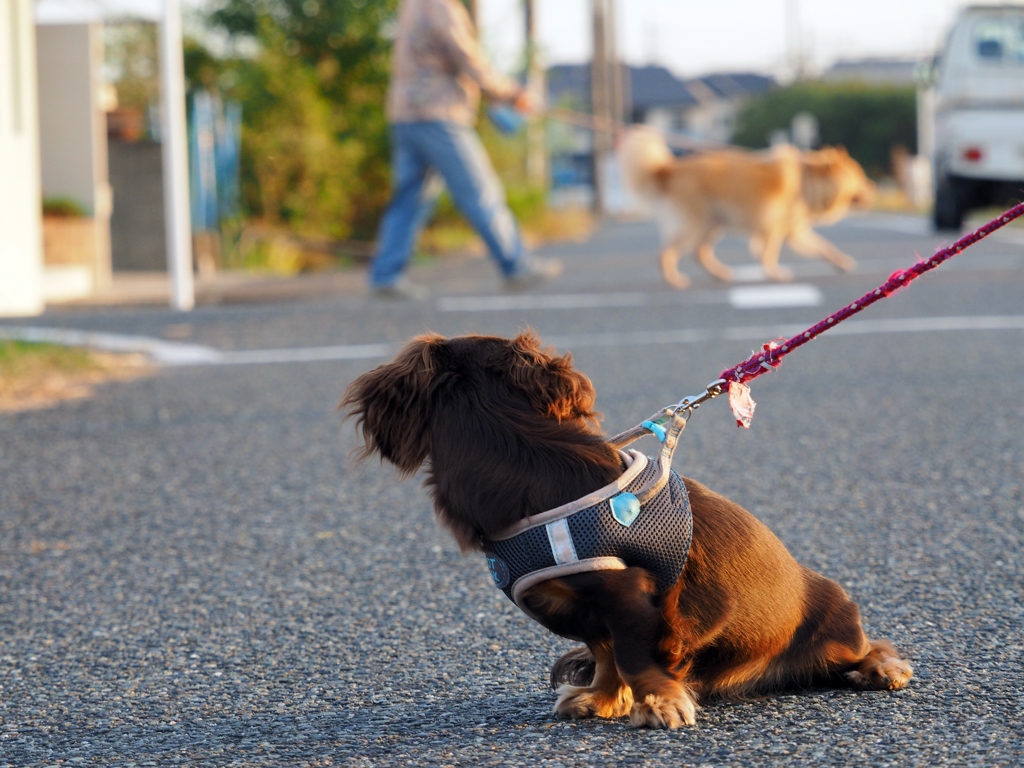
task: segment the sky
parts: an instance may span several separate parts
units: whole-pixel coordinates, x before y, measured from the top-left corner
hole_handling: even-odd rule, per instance
[[[796,27],[807,62],[820,70],[838,59],[874,56],[920,57],[936,52],[964,0],[616,0],[621,57],[631,64],[662,63],[678,75],[691,76],[720,71],[755,71],[778,75],[788,65]],[[548,63],[572,63],[590,59],[590,0],[536,0],[540,43]],[[505,70],[513,68],[522,45],[521,0],[479,0],[481,36],[494,61]]]
[[[798,39],[806,62],[813,68],[824,68],[838,59],[874,56],[923,57],[936,51],[964,0],[616,0],[620,46],[623,59],[632,64],[661,63],[683,77],[719,71],[754,71],[784,76]],[[540,45],[548,63],[586,62],[590,54],[590,0],[536,0]],[[480,24],[483,43],[497,65],[508,72],[516,69],[522,53],[522,0],[477,0],[481,15]],[[133,11],[152,17],[158,15],[164,0],[40,0],[38,8],[48,14],[74,8],[103,8],[109,11]],[[205,0],[182,0],[185,7],[201,5]]]

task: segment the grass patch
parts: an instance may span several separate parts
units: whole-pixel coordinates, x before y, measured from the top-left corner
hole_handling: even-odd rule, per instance
[[[146,373],[151,366],[145,356],[104,353],[82,348],[18,341],[0,340],[0,411],[13,411],[46,407],[62,401],[90,396],[98,385],[106,381],[130,379]]]
[[[23,376],[29,373],[43,368],[65,372],[80,371],[92,368],[95,364],[91,359],[89,351],[81,348],[65,347],[49,344],[18,341],[0,341],[0,377],[6,381],[8,377]]]

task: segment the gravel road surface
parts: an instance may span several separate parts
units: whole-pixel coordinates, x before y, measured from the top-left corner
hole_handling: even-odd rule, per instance
[[[708,404],[690,423],[675,468],[738,501],[770,526],[800,561],[841,583],[860,604],[868,634],[891,638],[913,662],[916,678],[898,694],[816,690],[704,708],[695,727],[669,732],[630,729],[625,720],[568,722],[551,717],[550,665],[570,644],[534,625],[493,587],[480,556],[463,556],[434,518],[418,479],[402,481],[389,467],[349,460],[356,436],[333,410],[347,381],[382,360],[389,347],[423,331],[513,334],[529,324],[593,377],[606,430],[616,432],[703,386],[758,345],[853,300],[941,242],[916,218],[878,215],[848,220],[825,233],[861,262],[852,276],[783,256],[796,271],[796,294],[765,291],[738,240],[722,243],[723,260],[743,265],[754,307],[688,265],[696,284],[684,294],[663,287],[655,266],[656,232],[647,222],[609,224],[589,243],[546,249],[566,260],[566,275],[530,295],[501,294],[492,266],[483,260],[442,261],[413,270],[437,298],[424,304],[382,303],[354,293],[283,303],[202,307],[187,317],[159,309],[62,310],[4,327],[39,326],[142,335],[250,355],[251,363],[161,368],[153,377],[103,386],[96,398],[0,417],[0,766],[698,765],[705,766],[1012,766],[1024,763],[1024,555],[1024,245],[1019,231],[988,240],[861,316],[865,322],[810,344],[752,387],[759,407],[751,431],[736,430],[724,402]],[[271,363],[268,351],[324,349],[321,360]]]

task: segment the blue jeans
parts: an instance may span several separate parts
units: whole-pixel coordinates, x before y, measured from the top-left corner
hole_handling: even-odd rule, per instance
[[[375,256],[370,268],[370,284],[376,288],[393,285],[406,267],[419,234],[433,210],[439,185],[428,183],[431,173],[438,172],[444,180],[456,205],[483,239],[503,274],[509,277],[524,269],[523,250],[517,224],[506,203],[504,190],[475,131],[468,127],[446,122],[395,123],[391,126],[393,194],[380,225]]]

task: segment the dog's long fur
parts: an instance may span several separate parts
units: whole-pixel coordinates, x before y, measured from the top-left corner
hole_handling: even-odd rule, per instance
[[[736,149],[704,152],[674,159],[661,135],[646,128],[634,128],[625,134],[618,152],[627,186],[655,211],[662,237],[661,265],[665,280],[677,288],[687,288],[691,282],[677,267],[681,256],[696,252],[698,261],[714,277],[729,282],[733,271],[716,258],[713,246],[722,233],[729,230],[749,235],[751,253],[759,258],[767,275],[776,280],[790,280],[793,273],[778,264],[783,242],[803,256],[824,258],[843,271],[852,271],[857,263],[812,229],[813,224],[838,222],[853,207],[866,207],[875,196],[875,188],[856,161],[841,147],[802,152],[788,145],[758,154]]]
[[[696,702],[820,684],[852,685],[864,689],[902,689],[911,677],[911,666],[885,641],[869,641],[861,627],[858,608],[837,584],[799,565],[764,525],[735,503],[686,478],[693,514],[693,537],[689,558],[677,583],[661,596],[655,594],[652,576],[642,568],[585,573],[542,582],[524,595],[529,607],[552,632],[587,644],[564,655],[552,669],[552,685],[558,688],[557,715],[574,718],[629,716],[633,725],[670,728],[695,723]],[[347,387],[341,406],[355,420],[364,440],[364,455],[378,454],[408,475],[426,463],[436,513],[464,550],[480,549],[481,541],[519,520],[575,500],[614,481],[624,470],[620,456],[597,431],[593,388],[588,378],[573,368],[570,355],[559,357],[541,348],[537,336],[527,332],[515,338],[418,336],[394,360],[359,377]]]

